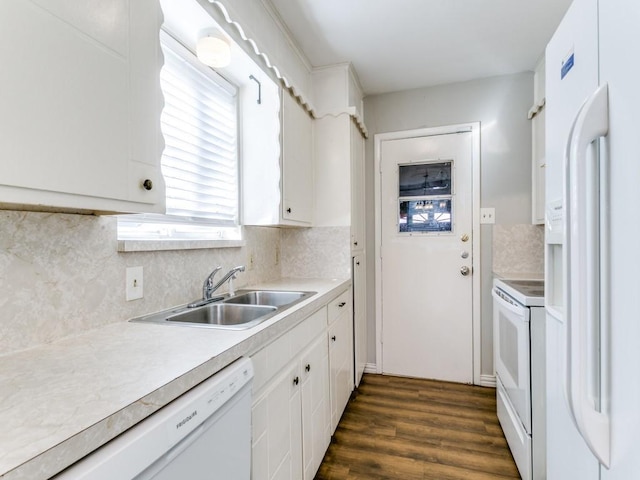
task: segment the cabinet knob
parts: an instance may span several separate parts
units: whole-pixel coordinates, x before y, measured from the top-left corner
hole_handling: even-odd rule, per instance
[[[152,180],[149,179],[145,179],[142,184],[142,186],[145,190],[149,191],[152,190],[153,186],[153,184]]]
[[[331,337],[331,340],[335,342],[336,340],[336,336],[335,335]]]
[[[346,304],[346,302],[342,302],[337,306],[340,308],[344,307]]]
[[[306,372],[310,372],[311,366],[310,368],[310,364],[307,364],[305,367]]]
[[[290,207],[286,209],[287,213],[291,213],[292,211],[292,210]]]
[[[299,378],[297,375],[293,380],[293,384],[296,385],[300,384],[299,383]]]

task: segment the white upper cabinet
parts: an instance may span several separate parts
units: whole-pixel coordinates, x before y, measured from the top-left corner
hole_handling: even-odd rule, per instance
[[[351,170],[352,174],[351,187],[351,247],[352,253],[363,252],[365,245],[365,164],[364,139],[355,123],[351,122],[350,128],[351,136]]]
[[[260,105],[252,105],[256,102],[243,103],[243,225],[254,225],[311,226],[313,221],[314,182],[313,175],[312,119],[309,115],[286,90],[278,89],[271,80],[265,79],[262,83],[262,100]]]
[[[532,224],[543,224],[545,213],[545,170],[546,166],[545,149],[545,63],[543,57],[538,63],[535,70],[534,79],[534,104],[529,114],[532,122]]]
[[[364,141],[361,123],[356,123],[362,114],[362,93],[354,71],[348,63],[334,66],[320,68],[313,71],[314,100],[319,117],[314,123],[315,169],[314,173],[316,185],[314,222],[318,226],[351,226],[351,251],[360,252],[364,250]]]
[[[308,113],[287,92],[283,92],[282,108],[282,217],[285,223],[308,225],[312,224],[314,186],[313,181],[312,120]]]
[[[162,15],[157,0],[72,1],[66,0],[0,1],[0,85],[0,202],[6,209],[15,205],[25,209],[96,212],[163,212],[165,192],[160,163],[163,145],[160,127],[162,103],[159,74],[162,63],[159,36]]]

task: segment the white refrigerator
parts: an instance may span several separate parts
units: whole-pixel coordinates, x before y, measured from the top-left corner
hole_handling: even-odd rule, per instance
[[[640,480],[640,0],[575,0],[546,49],[546,194],[545,249],[547,392],[547,479],[552,480]]]

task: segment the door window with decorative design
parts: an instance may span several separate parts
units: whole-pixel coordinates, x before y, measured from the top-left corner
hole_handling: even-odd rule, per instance
[[[453,189],[452,184],[452,161],[444,162],[428,162],[417,164],[399,165],[398,200],[398,233],[443,233],[452,232],[453,219],[452,200]]]

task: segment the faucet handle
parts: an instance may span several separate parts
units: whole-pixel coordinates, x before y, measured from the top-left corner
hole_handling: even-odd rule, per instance
[[[223,268],[221,266],[217,266],[209,275],[207,278],[208,281],[212,281],[213,277],[214,278],[218,271],[219,271]]]
[[[213,291],[213,278],[222,267],[218,266],[208,275],[203,284],[203,299],[205,300],[209,299]]]

